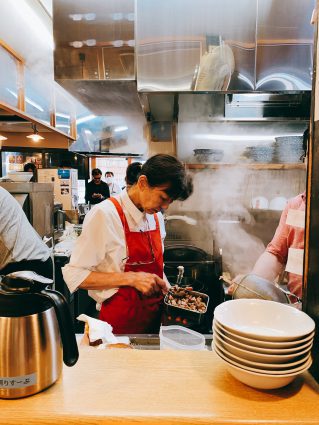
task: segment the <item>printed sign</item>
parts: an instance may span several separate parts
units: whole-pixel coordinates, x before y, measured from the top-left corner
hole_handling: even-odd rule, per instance
[[[305,211],[290,209],[288,211],[286,222],[287,225],[303,228],[305,227]]]
[[[26,375],[11,377],[1,377],[0,375],[0,389],[4,389],[21,388],[28,387],[36,384],[37,382],[37,376],[36,372],[31,374]]]
[[[288,253],[288,258],[285,270],[290,273],[293,273],[302,276],[303,274],[303,263],[304,251],[303,249],[289,248]]]

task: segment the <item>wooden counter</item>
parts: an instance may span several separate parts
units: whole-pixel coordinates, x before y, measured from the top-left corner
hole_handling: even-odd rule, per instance
[[[235,380],[226,370],[223,364],[213,352],[160,351],[119,349],[115,350],[100,350],[86,347],[81,349],[79,362],[72,368],[64,367],[63,376],[58,382],[46,391],[28,398],[13,400],[0,400],[0,424],[124,424],[154,424],[158,425],[195,424],[243,424],[247,425],[262,424],[319,424],[319,388],[309,373],[305,373],[287,387],[279,390],[263,391],[250,388]]]

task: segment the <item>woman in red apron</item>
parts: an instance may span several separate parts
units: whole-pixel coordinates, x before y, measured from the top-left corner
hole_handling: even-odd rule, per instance
[[[164,295],[168,290],[169,285],[163,278],[163,263],[162,240],[158,215],[161,210],[166,209],[174,199],[185,200],[192,192],[192,183],[182,163],[172,156],[160,154],[152,157],[137,171],[135,182],[119,195],[104,201],[92,209],[84,221],[83,231],[73,251],[70,262],[63,271],[64,279],[73,292],[75,283],[82,278],[77,287],[90,290],[90,295],[101,305],[100,318],[112,325],[114,334],[148,333],[158,332],[159,328]],[[82,275],[89,271],[84,281]]]
[[[113,332],[118,334],[149,333],[158,331],[160,323],[161,309],[163,297],[162,293],[151,296],[146,296],[132,287],[128,286],[120,287],[117,293],[103,303],[101,309],[99,318],[110,323],[113,327]],[[127,250],[127,256],[125,266],[125,273],[130,271],[137,272],[141,271],[155,274],[163,279],[163,260],[162,243],[158,219],[157,215],[155,214],[156,229],[143,232],[131,232],[122,208],[119,203],[115,198],[108,199],[114,204],[121,220],[125,234]]]

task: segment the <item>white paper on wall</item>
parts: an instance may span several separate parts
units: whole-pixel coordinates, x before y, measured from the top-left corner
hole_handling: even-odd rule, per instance
[[[288,253],[288,258],[285,270],[290,273],[293,273],[302,276],[303,274],[303,263],[304,251],[303,249],[289,248]]]
[[[288,212],[286,220],[286,224],[289,225],[302,228],[305,228],[305,211],[297,210],[293,209],[289,209]]]

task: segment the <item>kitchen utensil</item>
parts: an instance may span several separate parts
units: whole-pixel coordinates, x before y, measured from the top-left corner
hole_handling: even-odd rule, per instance
[[[284,209],[287,203],[287,198],[283,197],[276,197],[272,199],[271,198],[269,205],[269,209],[272,210],[280,210],[280,211]]]
[[[170,246],[165,247],[164,254],[164,260],[165,264],[168,261],[180,262],[180,264],[186,261],[193,262],[200,261],[204,261],[208,259],[208,255],[205,251],[200,248],[196,247],[192,245],[181,244],[177,244]]]
[[[71,366],[77,362],[78,356],[78,350],[71,317],[69,309],[65,299],[59,292],[49,289],[48,285],[34,273],[31,280],[30,275],[21,272],[1,277],[0,288],[0,398],[16,398],[28,396],[39,392],[50,386],[59,378],[62,368],[62,345],[63,347],[63,360],[66,365]]]
[[[235,288],[232,294],[233,299],[246,298],[251,298],[269,300],[276,301],[282,303],[289,303],[289,299],[286,292],[277,286],[272,282],[253,274],[248,274],[243,276],[241,280],[235,283]]]
[[[163,350],[171,349],[172,350],[205,350],[205,337],[199,333],[181,326],[176,326],[161,326],[159,335],[160,339],[160,349]]]
[[[215,352],[224,363],[226,367],[230,374],[241,382],[249,386],[260,389],[274,389],[283,387],[287,385],[291,382],[300,374],[305,371],[310,367],[312,362],[311,357],[304,366],[292,372],[285,374],[279,374],[273,375],[269,374],[265,374],[261,372],[256,372],[244,369],[235,363],[231,363],[221,352],[215,349]]]
[[[220,149],[214,149],[203,148],[199,149],[194,149],[194,155],[199,162],[211,161],[212,162],[217,162],[221,161],[224,155],[224,151]]]
[[[311,317],[305,313],[295,308],[277,302],[259,299],[237,299],[224,302],[215,308],[214,315],[214,319],[224,327],[237,335],[264,341],[292,341],[302,339],[313,332],[315,328],[315,324]]]
[[[257,196],[253,198],[251,202],[251,205],[253,209],[268,209],[269,205],[268,199],[265,197],[261,196]]]
[[[222,348],[230,354],[234,355],[242,359],[254,362],[266,364],[274,364],[278,363],[282,367],[284,363],[289,364],[295,361],[297,361],[309,354],[310,350],[312,346],[312,342],[302,349],[292,353],[288,354],[269,354],[257,353],[249,349],[249,347],[241,348],[236,347],[232,342],[228,342],[224,339],[223,335],[218,332],[214,330],[214,337],[216,337],[216,341],[220,344]]]
[[[303,345],[313,341],[314,335],[314,331],[307,335],[296,340],[286,341],[273,341],[257,339],[250,337],[245,337],[233,332],[226,328],[222,325],[214,318],[213,328],[216,329],[224,335],[232,339],[233,342],[244,344],[250,347],[251,350],[262,349],[284,349],[288,350],[293,349],[299,349]]]
[[[178,268],[178,274],[176,282],[176,285],[180,286],[184,273],[184,268],[185,267],[181,266],[176,267]]]
[[[248,351],[255,354],[260,354],[283,355],[293,355],[306,349],[311,349],[313,342],[313,335],[310,340],[303,343],[299,345],[286,348],[280,348],[272,347],[268,348],[260,347],[255,345],[251,345],[249,338],[245,338],[245,341],[241,342],[235,337],[228,333],[228,336],[225,332],[216,322],[214,322],[213,329],[214,333],[217,333],[219,337],[222,341],[232,345],[232,347]],[[236,354],[236,352],[233,353]]]
[[[310,349],[305,350],[305,351],[301,357],[294,361],[288,361],[285,363],[269,363],[262,361],[255,361],[249,360],[241,354],[240,355],[236,355],[232,353],[225,347],[220,343],[218,336],[214,333],[214,343],[225,356],[229,359],[234,361],[243,368],[254,369],[253,371],[261,370],[265,373],[273,374],[288,373],[292,369],[302,367],[308,360],[310,356]]]
[[[204,321],[205,313],[207,312],[207,308],[209,301],[209,296],[203,293],[195,291],[184,289],[188,294],[196,297],[200,296],[206,305],[206,310],[202,312],[194,311],[178,306],[173,305],[168,302],[168,298],[170,294],[170,292],[167,293],[164,299],[164,324],[173,323],[181,323],[187,327],[198,326]]]

